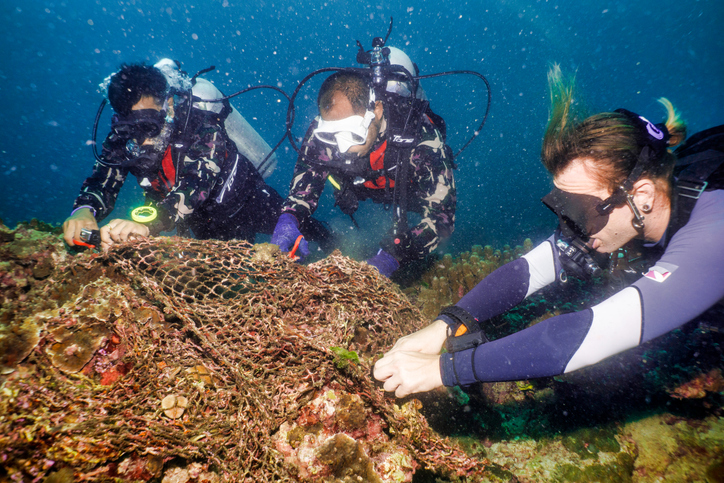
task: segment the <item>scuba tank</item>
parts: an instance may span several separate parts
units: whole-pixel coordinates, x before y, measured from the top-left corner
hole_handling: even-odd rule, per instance
[[[271,151],[271,147],[234,107],[230,106],[231,110],[224,120],[224,127],[228,136],[235,144],[238,151],[252,162],[264,179],[272,174],[277,164],[276,154],[272,154],[260,169],[261,164]],[[202,78],[197,78],[192,88],[192,95],[200,100],[193,102],[193,107],[202,110],[220,113],[224,108],[224,103],[203,101],[203,99],[218,99],[224,96],[212,83]]]
[[[265,179],[273,173],[277,163],[277,158],[271,147],[227,100],[245,91],[225,97],[212,83],[204,79],[198,78],[198,75],[213,69],[213,67],[203,70],[192,77],[180,69],[180,62],[165,58],[153,65],[162,72],[169,86],[169,94],[188,97],[188,91],[196,99],[193,103],[193,107],[204,111],[211,112],[225,116],[223,121],[225,130],[228,136],[234,143],[238,152],[247,158],[255,167],[261,176]],[[108,101],[107,96],[108,87],[111,81],[112,74],[105,78],[99,86],[104,95],[93,124],[91,149],[94,157],[101,164],[106,164],[96,151],[96,138],[99,121],[104,108]],[[270,86],[258,86],[277,90],[278,88]]]

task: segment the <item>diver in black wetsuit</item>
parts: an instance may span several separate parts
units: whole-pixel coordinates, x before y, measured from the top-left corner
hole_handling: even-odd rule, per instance
[[[100,230],[101,242],[106,248],[114,242],[126,241],[131,234],[146,236],[177,230],[178,234],[192,233],[196,238],[241,239],[253,242],[257,233],[271,234],[281,211],[283,198],[265,182],[257,167],[240,150],[247,145],[234,143],[229,121],[235,112],[228,102],[206,103],[201,100],[221,97],[221,93],[203,79],[191,79],[178,69],[178,65],[165,60],[152,67],[140,64],[125,65],[108,79],[108,99],[115,112],[110,133],[103,144],[103,150],[93,169],[93,174],[84,182],[70,217],[64,223],[64,239],[71,245],[80,239],[81,229],[96,230],[99,223],[111,213],[120,190],[129,172],[136,177],[146,196],[146,205],[133,220],[114,218]],[[311,240],[328,241],[328,232],[315,220],[311,219],[301,228]],[[241,137],[258,136],[249,125]]]

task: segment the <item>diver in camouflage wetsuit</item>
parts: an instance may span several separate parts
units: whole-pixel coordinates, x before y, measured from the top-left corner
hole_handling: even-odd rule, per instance
[[[109,79],[108,98],[116,113],[112,122],[112,130],[104,142],[100,159],[95,163],[92,175],[86,179],[74,204],[74,211],[64,224],[64,239],[71,245],[80,238],[81,228],[98,229],[98,223],[111,213],[120,190],[128,174],[134,174],[145,193],[147,204],[155,208],[155,218],[144,223],[121,219],[112,220],[100,230],[103,247],[125,240],[132,234],[146,236],[174,230],[183,235],[190,231],[199,239],[243,239],[253,242],[257,232],[271,234],[280,212],[283,199],[274,189],[267,185],[251,161],[241,154],[227,134],[223,124],[225,110],[218,113],[197,108],[197,101],[189,111],[187,103],[174,106],[174,97],[164,73],[156,67],[137,64],[125,65]],[[313,240],[325,230],[310,219],[310,230],[303,229]],[[224,109],[231,109],[225,100]]]
[[[397,183],[402,184],[402,177],[397,175],[403,161],[409,163],[406,196],[400,203],[404,210],[421,214],[420,222],[398,234],[388,234],[381,240],[379,252],[366,261],[388,277],[404,263],[423,258],[435,250],[443,239],[449,238],[454,229],[456,201],[452,153],[438,127],[427,113],[422,115],[421,126],[416,145],[400,152],[400,164],[393,162],[395,154],[389,144],[387,132],[391,112],[399,107],[394,104],[395,95],[386,95],[382,101],[374,99],[375,95],[365,79],[351,72],[340,71],[327,78],[319,91],[318,104],[320,114],[309,127],[295,169],[289,194],[271,240],[284,251],[289,251],[299,234],[298,226],[315,212],[327,178],[335,188],[336,205],[346,214],[352,215],[362,200],[370,199],[391,206]],[[303,240],[299,250],[303,256],[309,252]],[[435,117],[440,125],[442,119]]]

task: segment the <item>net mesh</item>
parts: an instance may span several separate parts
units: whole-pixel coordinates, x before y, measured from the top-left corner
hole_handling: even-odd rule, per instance
[[[198,470],[227,481],[343,481],[345,477],[373,481],[405,481],[420,466],[443,475],[477,480],[485,474],[485,461],[470,457],[429,428],[415,400],[402,406],[376,386],[370,376],[372,362],[401,336],[420,328],[425,319],[397,288],[369,266],[335,254],[306,267],[293,262],[272,245],[240,242],[200,241],[173,237],[137,240],[117,247],[104,256],[72,260],[64,276],[51,277],[38,297],[53,298],[53,286],[81,270],[96,275],[63,305],[25,319],[24,327],[41,334],[36,348],[5,382],[0,411],[7,416],[0,421],[0,457],[18,473],[42,473],[65,466],[89,481],[117,477],[148,479],[169,473],[169,467],[195,464]],[[315,447],[306,457],[301,449]]]

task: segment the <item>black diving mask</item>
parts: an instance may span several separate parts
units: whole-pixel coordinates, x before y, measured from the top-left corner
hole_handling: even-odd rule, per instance
[[[601,231],[608,222],[610,213],[616,205],[595,196],[583,194],[571,193],[555,188],[543,198],[542,202],[559,217],[559,226],[555,236],[555,242],[559,255],[559,260],[563,268],[558,277],[561,282],[565,282],[567,278],[566,272],[571,273],[588,280],[593,276],[598,276],[604,268],[608,266],[610,259],[609,254],[600,254],[594,251],[588,244],[592,235]]]
[[[578,238],[587,241],[594,234],[602,230],[608,222],[610,213],[618,203],[607,203],[607,201],[592,195],[571,193],[555,188],[541,199],[543,203],[558,216],[562,233],[565,237]]]
[[[145,140],[151,138],[158,136],[161,132],[166,121],[166,114],[165,110],[148,109],[132,110],[128,116],[122,116],[116,113],[113,117],[111,123],[112,136],[117,140],[121,142],[127,142],[134,139],[138,145],[142,145]]]

